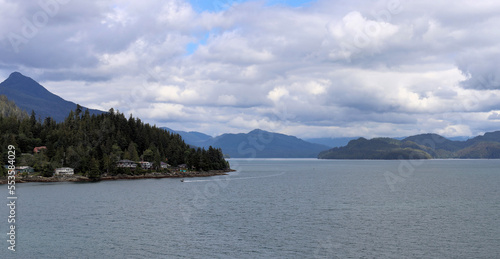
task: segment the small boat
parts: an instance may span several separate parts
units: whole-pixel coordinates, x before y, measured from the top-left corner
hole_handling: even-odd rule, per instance
[[[182,182],[184,182],[184,179],[179,180]]]

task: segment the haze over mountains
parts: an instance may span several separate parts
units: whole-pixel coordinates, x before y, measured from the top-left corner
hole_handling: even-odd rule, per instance
[[[320,152],[329,148],[328,146],[319,144],[311,143],[293,136],[256,129],[247,133],[231,134],[223,134],[214,138],[208,135],[198,132],[175,131],[171,129],[165,128],[164,129],[180,134],[187,144],[207,148],[210,146],[222,149],[224,154],[232,158],[316,158]]]
[[[5,95],[9,100],[14,101],[17,106],[31,115],[31,111],[35,111],[37,118],[39,117],[43,119],[47,117],[52,117],[55,121],[60,122],[64,120],[72,110],[76,110],[77,104],[66,100],[52,93],[30,77],[25,76],[18,72],[13,72],[7,79],[0,84],[0,95]],[[83,110],[89,109],[90,114],[101,114],[103,111],[82,107]]]
[[[339,137],[337,138],[308,138],[304,139],[304,140],[309,142],[318,144],[325,145],[331,148],[344,146],[348,144],[349,141],[359,138],[360,137]]]

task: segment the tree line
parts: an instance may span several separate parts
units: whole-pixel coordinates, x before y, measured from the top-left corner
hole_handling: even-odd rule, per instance
[[[141,120],[130,115],[128,119],[123,114],[112,109],[100,115],[90,115],[88,110],[83,111],[79,104],[76,110],[71,112],[63,122],[57,123],[49,116],[43,120],[37,118],[34,112],[29,116],[20,116],[12,113],[8,115],[0,114],[0,146],[2,166],[7,164],[7,145],[15,145],[17,158],[16,165],[26,165],[34,167],[36,172],[42,172],[47,176],[51,175],[54,169],[63,166],[74,168],[76,173],[83,173],[90,177],[100,177],[103,172],[112,175],[124,173],[122,168],[117,168],[116,162],[123,159],[152,162],[154,169],[161,170],[161,161],[175,167],[182,164],[199,171],[218,170],[228,169],[229,165],[224,158],[221,150],[210,147],[206,149],[192,147],[186,144],[179,135],[142,122]],[[47,146],[38,153],[33,153],[34,147]],[[128,170],[124,172],[133,174],[138,172]],[[5,175],[5,171],[2,167],[2,175]]]

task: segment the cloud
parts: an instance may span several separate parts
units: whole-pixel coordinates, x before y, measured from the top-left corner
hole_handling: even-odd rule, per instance
[[[387,45],[387,41],[393,39],[399,28],[387,22],[367,19],[360,13],[356,11],[353,11],[344,16],[341,21],[333,21],[328,24],[327,27],[329,34],[334,45],[332,50],[328,56],[334,60],[340,60],[344,59],[350,61],[353,56],[371,54],[382,51]],[[328,45],[332,44],[327,40],[323,44]]]
[[[258,128],[312,137],[345,136],[403,136],[417,133],[434,132],[450,135],[479,133],[497,128],[498,99],[500,95],[500,71],[496,63],[500,58],[500,31],[494,29],[500,25],[500,3],[493,1],[371,1],[301,1],[299,5],[261,1],[241,1],[222,7],[209,2],[176,0],[158,1],[29,1],[17,2],[0,0],[0,74],[6,76],[16,69],[39,81],[50,90],[66,99],[106,110],[113,107],[127,114],[132,113],[152,123],[181,130],[200,130],[212,135],[227,132],[243,132]]]
[[[276,88],[275,88],[271,91],[268,93],[267,97],[274,102],[278,102],[284,97],[289,96],[289,92],[283,87],[278,87]]]
[[[475,89],[479,90],[500,89],[500,69],[497,65],[496,61],[500,59],[500,49],[491,50],[493,49],[479,49],[481,50],[469,51],[461,56],[457,61],[457,65],[462,72],[466,77],[468,78],[460,83],[465,88]]]
[[[232,106],[237,104],[237,100],[235,96],[231,95],[222,95],[220,96],[219,96],[217,100],[219,100],[216,102],[220,105]]]
[[[493,112],[488,116],[488,120],[500,120],[500,112]]]

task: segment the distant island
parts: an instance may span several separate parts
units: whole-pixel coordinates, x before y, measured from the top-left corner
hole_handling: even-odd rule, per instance
[[[472,159],[500,159],[500,131],[487,133],[465,141],[454,141],[436,134],[423,134],[413,136],[400,140],[389,138],[375,138],[370,140],[363,138],[352,140],[344,147],[337,147],[321,152],[318,157],[320,159],[384,159],[388,160],[399,159],[430,159],[449,158]]]

